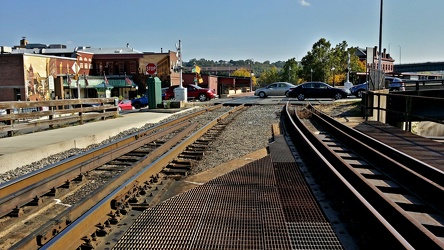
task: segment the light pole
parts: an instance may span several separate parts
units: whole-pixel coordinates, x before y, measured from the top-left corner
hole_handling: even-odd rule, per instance
[[[289,81],[291,84],[291,66],[289,66]]]
[[[312,78],[313,73],[313,69],[310,70],[311,76],[311,83],[313,80],[313,76]]]
[[[378,57],[378,68],[381,72],[382,68],[382,47],[382,31],[383,17],[382,19],[383,11],[383,0],[381,0],[380,7],[380,19],[379,36],[379,40]]]
[[[255,60],[251,59],[250,64],[250,92],[251,92],[253,91],[252,86],[252,78],[254,75],[253,71],[252,70],[252,65],[254,61]]]
[[[401,63],[401,45],[398,45],[400,50],[400,56],[399,54],[400,60],[400,65]]]
[[[335,87],[335,83],[334,74],[335,67],[333,67],[331,68],[332,74],[332,86]]]

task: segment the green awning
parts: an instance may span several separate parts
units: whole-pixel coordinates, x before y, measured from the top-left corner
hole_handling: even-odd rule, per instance
[[[102,83],[95,85],[89,85],[87,88],[105,89],[110,89],[114,88],[113,86],[109,84],[107,86],[104,81],[103,83],[102,81]]]
[[[131,85],[127,84],[125,80],[125,79],[124,75],[123,77],[117,77],[119,78],[113,77],[108,77],[108,81],[109,85],[113,88],[136,88],[137,86],[130,78],[131,84]],[[86,88],[95,88],[95,86],[102,84],[104,84],[104,79],[103,77],[97,78],[99,77],[91,77],[91,76],[87,78],[88,82],[88,86]],[[76,89],[77,87],[77,80],[75,80],[71,78],[71,83],[70,88],[72,89]],[[82,75],[78,81],[80,85],[81,88],[85,88],[85,80],[84,79]],[[63,86],[67,88],[68,88],[67,78],[63,78]]]

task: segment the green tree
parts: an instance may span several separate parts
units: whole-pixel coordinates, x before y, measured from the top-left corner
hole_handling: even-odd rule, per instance
[[[281,76],[277,68],[277,67],[274,66],[270,68],[263,71],[258,80],[258,86],[260,87],[265,86],[271,83],[280,81],[281,77]]]
[[[322,38],[312,46],[312,50],[307,53],[308,54],[301,59],[302,68],[300,76],[302,78],[306,81],[323,81],[332,84],[342,84],[345,80],[346,74],[348,67],[348,57],[350,54],[350,70],[353,71],[361,72],[365,71],[365,66],[362,70],[362,65],[359,61],[359,58],[355,55],[356,51],[356,48],[348,48],[348,45],[346,41],[341,42],[332,48],[331,43],[324,38]]]
[[[292,59],[287,60],[284,65],[282,70],[280,73],[281,77],[281,81],[296,84],[299,82],[299,77],[298,77],[300,69],[299,65],[295,58],[290,58]]]
[[[331,48],[331,43],[324,38],[322,38],[312,46],[312,50],[308,52],[306,56],[301,59],[301,64],[303,68],[301,72],[301,76],[307,81],[325,81],[331,68],[329,65],[329,55]]]

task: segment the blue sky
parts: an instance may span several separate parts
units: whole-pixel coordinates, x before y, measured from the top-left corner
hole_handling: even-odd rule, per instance
[[[299,60],[309,52],[313,44],[321,38],[326,38],[333,46],[343,41],[354,47],[373,47],[378,45],[379,39],[380,0],[225,0],[221,1],[207,0],[164,0],[160,1],[144,0],[117,1],[113,0],[85,0],[67,1],[53,0],[31,1],[1,0],[0,19],[2,26],[0,33],[0,46],[16,46],[24,35],[30,43],[65,44],[70,48],[78,46],[107,47],[112,48],[125,46],[128,42],[135,50],[156,52],[174,50],[179,38],[182,42],[184,62],[191,59],[228,60],[253,59],[257,61],[285,61],[294,57]],[[444,61],[444,20],[441,15],[444,8],[444,0],[385,0],[383,6],[383,23],[382,44],[398,63],[437,61]]]

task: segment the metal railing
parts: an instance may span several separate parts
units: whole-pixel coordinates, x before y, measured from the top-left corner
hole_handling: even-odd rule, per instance
[[[424,96],[399,94],[374,92],[372,91],[368,91],[363,94],[361,106],[361,110],[364,118],[367,120],[372,116],[374,120],[394,125],[400,122],[406,122],[406,131],[411,131],[412,127],[412,122],[417,121],[429,121],[437,123],[444,124],[444,98]]]

